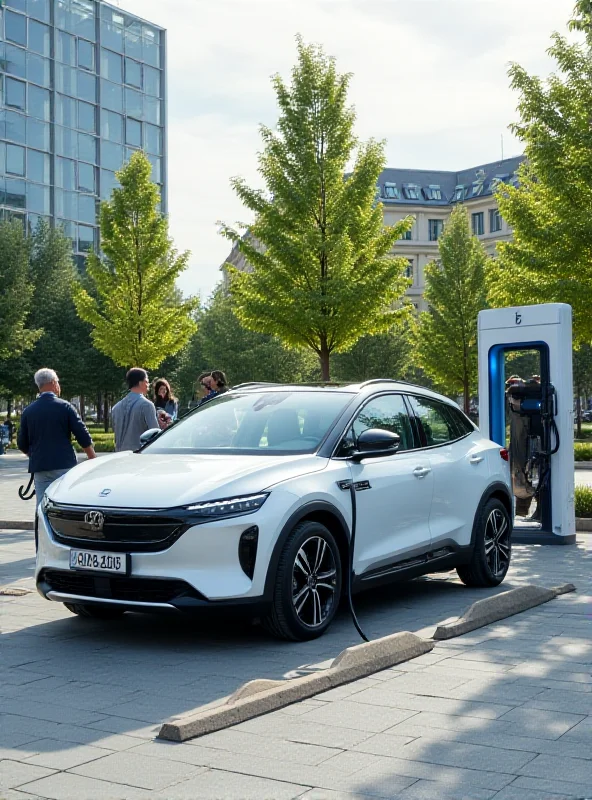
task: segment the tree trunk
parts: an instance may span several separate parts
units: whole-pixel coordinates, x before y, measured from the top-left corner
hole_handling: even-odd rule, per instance
[[[469,415],[470,405],[470,394],[469,383],[468,378],[464,380],[463,392],[463,396],[464,410],[465,414]]]
[[[7,401],[7,418],[10,419],[12,414],[13,406],[13,399],[10,395]]]
[[[577,427],[576,438],[582,438],[582,418],[581,395],[581,391],[579,387],[576,390],[576,421]]]
[[[107,433],[109,432],[109,395],[106,391],[103,396],[103,414],[104,432]]]
[[[103,422],[103,415],[102,398],[102,394],[103,393],[99,392],[96,399],[97,417],[97,423],[99,424]]]
[[[322,345],[319,355],[322,377],[322,382],[330,382],[330,353],[325,345]]]

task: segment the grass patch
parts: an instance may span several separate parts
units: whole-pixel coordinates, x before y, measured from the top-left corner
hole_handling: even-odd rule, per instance
[[[592,518],[592,487],[588,485],[581,485],[575,487],[575,516],[578,518]]]

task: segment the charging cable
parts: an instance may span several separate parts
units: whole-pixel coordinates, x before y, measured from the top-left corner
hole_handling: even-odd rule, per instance
[[[354,575],[354,553],[355,547],[356,525],[357,510],[355,485],[353,479],[349,483],[349,489],[351,498],[352,510],[351,534],[349,552],[349,561],[347,577],[347,597],[349,610],[355,627],[360,636],[365,642],[369,642],[369,640],[361,628],[354,608],[352,594],[352,587]]]

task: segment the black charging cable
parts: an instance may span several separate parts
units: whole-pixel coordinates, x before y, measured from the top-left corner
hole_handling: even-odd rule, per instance
[[[356,491],[354,482],[352,479],[349,483],[349,489],[351,498],[352,510],[352,517],[349,553],[349,561],[347,577],[347,597],[349,610],[355,627],[360,636],[365,642],[369,642],[369,640],[361,628],[354,608],[352,594],[352,588],[354,576],[354,558],[356,527],[357,508],[356,499]]]

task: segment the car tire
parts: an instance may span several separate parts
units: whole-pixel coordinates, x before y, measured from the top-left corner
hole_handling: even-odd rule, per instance
[[[505,577],[509,568],[511,557],[511,544],[512,522],[510,515],[503,503],[498,498],[491,498],[479,508],[475,524],[474,547],[471,560],[468,564],[457,567],[458,576],[464,584],[470,587],[492,587],[501,584]]]
[[[81,604],[64,603],[65,607],[72,613],[83,618],[90,618],[100,620],[107,620],[118,619],[125,613],[125,609],[119,607]]]
[[[291,532],[280,555],[275,578],[271,611],[262,621],[265,628],[275,637],[295,641],[303,641],[316,638],[323,634],[330,625],[337,611],[341,595],[342,577],[342,565],[338,546],[332,533],[321,523],[309,520],[298,523]]]

